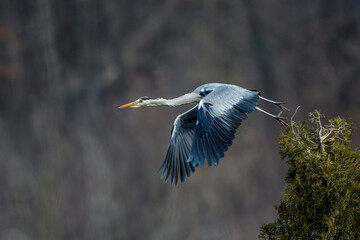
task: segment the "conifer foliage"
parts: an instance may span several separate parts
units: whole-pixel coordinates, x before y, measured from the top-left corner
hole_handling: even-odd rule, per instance
[[[354,128],[353,124],[339,117],[330,120],[324,125],[324,117],[319,111],[312,112],[308,121],[294,122],[282,133],[279,141],[281,158],[287,161],[289,167],[286,179],[288,185],[285,190],[284,195],[279,204],[275,206],[278,216],[275,222],[263,225],[259,237],[263,239],[360,239],[360,175],[359,152],[351,150],[350,138]]]

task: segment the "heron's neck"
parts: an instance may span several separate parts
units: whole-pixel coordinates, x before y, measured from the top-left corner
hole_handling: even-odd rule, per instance
[[[194,93],[189,93],[179,97],[171,99],[158,98],[149,100],[149,102],[151,105],[155,105],[160,106],[158,105],[173,107],[188,104],[194,103],[198,103],[201,100],[202,96],[198,94]]]

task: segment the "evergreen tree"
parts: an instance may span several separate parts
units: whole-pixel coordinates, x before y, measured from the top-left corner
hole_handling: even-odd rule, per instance
[[[281,135],[279,143],[281,157],[287,161],[289,168],[286,178],[288,184],[279,205],[275,206],[278,216],[275,222],[263,225],[259,237],[263,239],[360,239],[360,175],[359,152],[351,150],[350,138],[354,129],[354,125],[339,117],[329,120],[327,124],[322,124],[323,115],[315,111],[307,122],[293,122]]]

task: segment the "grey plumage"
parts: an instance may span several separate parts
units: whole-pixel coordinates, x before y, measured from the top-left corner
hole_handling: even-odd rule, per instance
[[[191,149],[193,140],[194,132],[196,127],[197,115],[197,104],[195,107],[177,117],[174,123],[171,133],[170,141],[167,153],[164,161],[159,170],[163,172],[161,176],[166,182],[170,175],[171,182],[177,183],[178,181],[183,182],[185,178],[190,176],[191,173],[195,171],[195,167],[189,162],[187,160],[190,154]]]
[[[247,117],[247,113],[251,113],[255,108],[259,99],[259,93],[255,91],[251,91],[234,85],[214,84],[205,84],[194,90],[194,93],[203,94],[204,96],[196,106],[189,111],[179,115],[174,124],[167,155],[164,162],[159,171],[162,171],[162,177],[166,182],[170,176],[171,183],[183,182],[197,166],[203,167],[206,160],[209,166],[214,165],[218,165],[219,159],[223,158],[225,153],[235,137],[235,132],[237,128]],[[192,171],[185,171],[190,168]]]
[[[182,182],[194,172],[197,166],[203,167],[206,161],[209,166],[219,164],[219,160],[224,157],[224,154],[231,145],[234,138],[236,130],[247,116],[256,109],[265,113],[273,117],[284,125],[286,124],[280,114],[276,116],[266,112],[257,107],[259,98],[279,106],[283,111],[288,109],[283,106],[284,102],[277,102],[261,97],[259,91],[245,89],[235,85],[216,83],[211,83],[200,86],[191,93],[173,99],[153,98],[143,97],[132,103],[124,105],[120,108],[128,107],[149,106],[165,105],[166,106],[175,106],[192,103],[197,103],[197,105],[186,112],[178,116],[175,121],[171,132],[170,141],[165,159],[159,170],[161,177],[166,182],[169,178],[171,182],[175,184]]]

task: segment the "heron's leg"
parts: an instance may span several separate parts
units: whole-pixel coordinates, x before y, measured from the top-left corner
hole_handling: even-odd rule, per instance
[[[284,111],[281,111],[278,115],[274,115],[265,111],[258,107],[255,107],[255,109],[268,115],[272,117],[278,121],[279,121],[280,124],[284,126],[289,126],[288,123],[287,124],[284,120],[288,119],[286,117],[282,117],[281,114]]]
[[[274,101],[263,97],[262,96],[258,96],[261,97],[259,98],[265,101],[269,102],[278,106],[281,110],[286,111],[290,111],[289,109],[282,105],[287,103],[287,101],[281,102]]]

